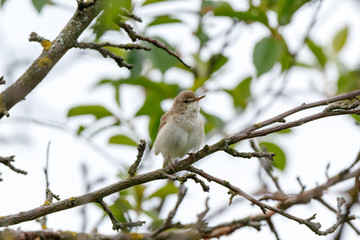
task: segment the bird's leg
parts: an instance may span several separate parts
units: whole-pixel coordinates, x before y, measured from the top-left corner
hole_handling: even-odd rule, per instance
[[[171,162],[170,157],[168,157],[168,161],[169,165],[173,172],[174,173],[176,173],[174,166],[175,165]]]

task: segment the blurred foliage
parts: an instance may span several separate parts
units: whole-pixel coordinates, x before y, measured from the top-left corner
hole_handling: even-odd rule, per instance
[[[263,152],[271,152],[276,154],[274,157],[274,161],[271,162],[272,166],[282,171],[285,169],[286,165],[286,157],[285,153],[282,149],[281,147],[274,143],[270,142],[260,142],[259,145]]]
[[[339,30],[329,43],[321,43],[309,36],[304,36],[303,47],[314,57],[306,62],[299,62],[296,58],[297,53],[289,49],[287,40],[282,34],[297,12],[310,1],[306,0],[261,0],[254,4],[250,0],[246,9],[238,10],[228,1],[218,1],[202,0],[199,9],[185,13],[160,11],[164,4],[172,5],[173,0],[146,0],[141,3],[132,1],[105,0],[104,10],[91,27],[96,40],[99,41],[110,32],[119,34],[124,41],[130,41],[124,30],[119,27],[119,20],[134,27],[134,31],[162,42],[170,49],[177,52],[178,46],[173,45],[170,38],[153,34],[154,30],[165,29],[174,26],[190,27],[183,14],[191,14],[198,19],[196,25],[191,27],[193,47],[190,54],[186,54],[186,61],[191,62],[191,69],[185,67],[175,58],[163,50],[145,42],[138,43],[151,47],[151,52],[137,51],[125,51],[114,48],[107,48],[112,52],[119,55],[134,66],[126,75],[113,79],[101,79],[95,87],[107,87],[113,89],[114,94],[112,98],[116,108],[111,110],[99,103],[73,107],[68,113],[69,119],[86,115],[92,116],[92,122],[87,125],[79,124],[78,133],[93,136],[108,129],[112,129],[108,139],[108,143],[135,147],[141,138],[146,139],[150,145],[155,140],[161,117],[164,112],[161,103],[167,99],[172,99],[183,89],[182,76],[187,76],[191,83],[187,88],[196,91],[205,92],[209,90],[208,85],[226,77],[226,73],[232,66],[229,51],[232,44],[230,34],[240,23],[243,31],[248,26],[255,25],[263,29],[265,33],[254,44],[252,52],[253,69],[249,69],[246,75],[238,77],[237,83],[232,87],[219,87],[211,91],[225,93],[232,101],[237,115],[247,111],[255,97],[254,85],[259,83],[261,79],[276,68],[282,75],[291,69],[298,68],[311,69],[322,72],[331,64],[336,66],[338,72],[337,93],[343,93],[360,88],[360,70],[347,68],[340,60],[341,51],[345,48],[350,31],[347,26]],[[111,208],[120,221],[134,221],[129,217],[135,215],[130,212],[145,214],[152,219],[152,228],[155,229],[163,223],[160,217],[161,208],[167,197],[176,193],[178,188],[172,183],[167,184],[149,193],[146,185],[139,185],[121,192]],[[123,89],[127,84],[140,89],[145,100],[132,117],[123,120],[121,96]],[[201,109],[201,113],[204,119],[205,131],[208,136],[216,133],[223,134],[228,123],[222,117]],[[272,142],[261,142],[260,147],[265,151],[277,153],[272,164],[276,169],[284,171],[287,163],[285,152],[280,146]],[[160,10],[152,11],[146,23],[138,23],[130,16],[136,8],[146,9],[155,6]],[[230,28],[215,36],[210,34],[212,25],[208,23],[219,19],[226,19],[231,23]],[[144,116],[148,118],[148,132],[139,134],[134,127],[130,128],[128,122]],[[39,12],[48,1],[33,0],[34,5]],[[221,39],[225,42],[220,49],[212,49],[213,42]],[[180,74],[176,79],[169,79],[168,75],[175,72]],[[276,14],[275,21],[269,24],[268,16]],[[156,199],[157,205],[146,203]],[[290,129],[278,133],[290,133]],[[274,84],[280,77],[273,80]],[[355,116],[358,122],[359,117]],[[140,31],[137,26],[141,26]]]

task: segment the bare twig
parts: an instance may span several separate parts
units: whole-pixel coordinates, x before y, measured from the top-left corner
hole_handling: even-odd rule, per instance
[[[129,69],[130,69],[134,66],[131,64],[126,63],[124,59],[118,55],[114,53],[107,49],[103,48],[100,48],[96,50],[105,58],[109,57],[113,59],[118,65],[120,67],[125,67]]]
[[[177,212],[180,205],[187,192],[187,189],[183,186],[185,185],[181,185],[178,192],[178,198],[176,203],[173,209],[169,213],[166,220],[165,221],[164,225],[159,228],[152,233],[151,235],[154,237],[156,236],[167,229],[171,228],[172,226],[172,220]]]
[[[313,14],[312,18],[304,36],[298,47],[292,55],[292,58],[290,58],[290,63],[288,69],[284,71],[282,82],[280,85],[280,88],[273,93],[272,94],[268,102],[264,104],[264,106],[263,107],[258,109],[254,114],[254,118],[259,115],[263,112],[268,109],[270,109],[270,106],[274,104],[279,98],[282,94],[286,88],[287,84],[289,81],[289,73],[291,68],[290,67],[294,65],[296,63],[296,59],[298,55],[302,49],[305,45],[309,37],[312,30],[316,23],[322,4],[322,0],[318,0],[318,4],[316,9]]]
[[[321,106],[347,99],[351,99],[359,95],[360,95],[360,89],[355,91],[351,92],[332,97],[327,99],[318,101],[311,103],[306,104],[304,103],[299,106],[289,110],[272,118],[266,120],[252,125],[246,128],[234,135],[230,139],[230,144],[237,141],[258,136],[264,136],[270,133],[290,128],[299,126],[308,122],[312,121],[326,117],[345,114],[360,114],[360,109],[342,110],[334,112],[323,112],[316,114],[311,115],[307,117],[290,122],[286,123],[285,118],[289,116],[304,110]],[[256,130],[275,123],[284,123],[280,125],[272,128],[266,129],[266,131],[261,131],[256,132]]]
[[[273,160],[272,158],[270,159],[271,158],[263,159],[265,158],[260,158],[260,164],[263,169],[264,169],[267,174],[271,179],[275,186],[279,192],[282,192],[282,189],[278,181],[278,178],[272,174],[270,163],[268,160]],[[259,147],[256,145],[254,140],[250,140],[250,144],[254,151],[259,152],[257,153],[262,153]],[[275,155],[276,154],[270,153],[264,153],[267,154],[271,154]]]
[[[22,75],[18,80],[1,92],[0,113],[0,119],[16,104],[27,96],[46,76],[55,65],[65,54],[70,49],[71,49],[78,38],[100,12],[102,10],[101,5],[102,0],[96,0],[94,4],[80,11],[78,9],[75,13],[69,20],[62,30],[55,39],[53,42],[46,42],[44,50]]]
[[[266,209],[279,214],[289,219],[305,225],[311,230],[315,233],[319,235],[327,235],[333,232],[342,224],[348,220],[355,219],[354,216],[345,217],[345,215],[341,214],[341,210],[337,215],[337,221],[334,225],[329,228],[325,230],[320,230],[321,224],[317,222],[312,221],[315,217],[315,215],[309,218],[305,219],[300,218],[290,214],[281,209],[287,209],[290,206],[283,205],[283,202],[279,205],[281,208],[268,205],[257,200],[243,191],[239,188],[235,186],[224,180],[222,180],[203,171],[199,169],[189,166],[188,169],[190,171],[196,173],[210,181],[213,181],[227,188],[237,194],[243,197],[252,203],[260,207],[263,213],[269,217],[274,213],[267,213]],[[291,204],[292,206],[295,202],[292,201],[295,199],[291,199]],[[343,204],[339,204],[340,208]]]
[[[97,43],[93,43],[89,42],[90,43],[81,42],[77,42],[74,47],[76,48],[85,49],[91,49],[98,50],[105,47],[111,47],[123,49],[128,50],[140,50],[151,51],[151,48],[137,44],[130,43],[122,44],[116,44],[108,42]]]
[[[250,218],[239,219],[241,220],[235,220],[227,223],[223,223],[215,226],[209,227],[204,228],[206,229],[201,229],[200,234],[201,232],[201,237],[204,239],[219,238],[222,236],[226,236],[231,234],[232,233],[236,230],[241,228],[247,226],[251,227],[259,231],[261,230],[261,223],[249,217]]]
[[[228,146],[224,146],[224,147],[223,151],[227,153],[232,156],[236,157],[245,158],[254,158],[252,157],[261,158],[266,158],[272,161],[274,156],[276,155],[275,153],[259,152],[239,152],[232,148]]]
[[[130,12],[126,9],[123,8],[119,10],[120,14],[127,17],[131,18],[136,21],[141,22],[142,22],[142,19],[138,16],[133,13]]]
[[[46,165],[44,169],[45,178],[46,182],[46,189],[49,189],[49,184],[48,173],[49,161],[50,147],[51,141],[49,141],[47,146],[46,159]]]
[[[145,221],[141,221],[124,223],[119,222],[111,211],[109,207],[107,205],[103,200],[104,199],[101,199],[97,201],[106,213],[107,213],[111,220],[113,225],[112,229],[117,231],[129,228],[137,227],[141,226],[146,223]]]
[[[299,176],[296,177],[298,178],[296,178],[301,188],[301,192],[300,193],[304,192],[304,191],[306,187],[307,186],[303,184]]]
[[[8,167],[15,172],[20,174],[27,175],[27,172],[23,170],[19,169],[14,166],[13,166],[11,162],[12,162],[16,161],[14,159],[15,155],[11,155],[13,156],[3,157],[0,156],[0,163],[1,163]]]
[[[50,147],[51,141],[48,142],[48,143],[46,155],[46,165],[44,169],[45,178],[46,182],[46,199],[44,205],[47,205],[52,203],[53,199],[54,198],[59,201],[60,199],[59,195],[56,195],[50,190],[49,185],[49,180],[48,176],[49,168],[49,161]]]
[[[130,38],[133,42],[137,40],[137,39],[145,41],[150,43],[154,45],[159,48],[163,49],[164,50],[171,55],[178,59],[185,67],[190,68],[192,68],[181,59],[180,55],[169,49],[165,44],[158,41],[149,37],[143,36],[135,32],[131,26],[124,22],[120,21],[119,20],[118,24],[120,27],[124,29]]]
[[[201,171],[194,170],[189,166],[195,162],[215,152],[224,150],[224,146],[250,138],[267,135],[276,131],[297,126],[301,123],[307,123],[325,117],[348,114],[360,114],[360,109],[343,110],[334,112],[323,112],[291,122],[261,130],[262,127],[277,122],[294,113],[309,108],[328,104],[328,103],[350,98],[360,94],[360,90],[313,103],[305,104],[262,122],[249,127],[228,138],[225,138],[210,146],[206,145],[192,156],[185,159],[174,164],[174,168],[176,172],[184,170],[190,170],[208,179],[212,178]],[[96,202],[100,199],[133,186],[149,182],[160,179],[166,179],[168,174],[172,174],[173,170],[169,167],[166,167],[117,182],[108,186],[78,197],[73,197],[48,205],[43,206],[30,210],[0,218],[0,226],[7,226],[35,219],[45,215],[82,205],[92,202]],[[266,216],[270,217],[275,212],[306,225],[317,233],[324,234],[329,232],[319,230],[316,224],[303,219],[299,219],[283,211],[284,210],[296,204],[302,204],[322,195],[325,190],[334,185],[347,179],[360,175],[360,169],[349,171],[348,169],[331,178],[327,182],[315,188],[303,192],[303,193],[291,196],[283,202],[276,208],[266,205],[243,192],[229,183],[216,178],[216,182],[229,188],[239,195],[243,196],[251,202],[259,206],[264,213],[269,208]]]
[[[277,240],[281,240],[280,239],[279,235],[271,219],[269,218],[267,218],[266,221],[268,224],[270,229],[274,234]]]
[[[178,181],[182,184],[186,182],[188,178],[189,179],[192,179],[195,183],[199,183],[201,186],[204,192],[208,192],[210,188],[209,186],[205,184],[205,182],[198,178],[196,174],[187,174],[185,175],[180,177],[178,176],[170,175],[166,175],[169,179],[173,181],[177,180]]]
[[[146,143],[145,140],[140,140],[140,142],[137,147],[138,152],[136,161],[131,165],[128,171],[129,176],[132,177],[136,174],[138,167],[142,159],[142,157],[146,147]]]

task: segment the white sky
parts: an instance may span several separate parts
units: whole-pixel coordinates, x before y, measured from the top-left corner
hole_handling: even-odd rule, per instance
[[[67,109],[75,105],[97,103],[116,109],[112,99],[112,91],[105,88],[93,91],[92,85],[103,77],[117,77],[126,75],[127,70],[121,69],[111,60],[102,58],[98,53],[88,51],[72,50],[58,63],[42,83],[22,102],[18,104],[10,111],[11,117],[0,120],[0,156],[16,155],[15,166],[30,172],[27,176],[18,175],[5,168],[1,168],[3,181],[0,185],[1,196],[0,201],[0,215],[7,215],[34,208],[44,203],[45,180],[43,172],[47,145],[51,140],[50,159],[50,188],[63,199],[85,193],[79,165],[84,162],[88,165],[91,179],[106,175],[107,180],[100,186],[104,186],[117,180],[116,169],[104,156],[93,150],[92,146],[66,132],[18,119],[23,117],[60,122],[75,127],[75,121],[69,122],[66,118]],[[300,175],[303,183],[310,187],[325,180],[325,166],[331,161],[330,173],[334,174],[353,161],[359,149],[360,130],[353,127],[351,118],[337,117],[318,121],[302,126],[291,135],[276,137],[276,142],[285,149],[288,157],[288,165],[285,173],[280,175],[282,186],[291,193],[300,190],[295,177]],[[0,10],[0,75],[4,75],[7,85],[16,80],[42,51],[40,44],[28,42],[28,35],[33,31],[48,39],[54,39],[73,13],[74,1],[64,1],[69,8],[45,7],[41,14],[37,13],[29,1],[7,0],[5,7]],[[341,54],[342,60],[352,67],[358,66],[360,53],[358,45],[360,37],[360,6],[353,1],[347,0],[340,3],[334,0],[327,0],[323,4],[318,23],[312,31],[312,36],[320,43],[329,45],[335,33],[346,24],[350,26],[349,40]],[[197,166],[214,175],[227,180],[250,193],[258,189],[257,170],[257,160],[232,159],[223,153],[217,153],[200,162]],[[255,43],[267,33],[255,26],[240,34],[232,52],[227,52],[233,58],[227,68],[229,72],[227,77],[209,85],[210,90],[220,87],[232,87],[241,79],[254,71],[251,60],[252,49]],[[276,115],[303,102],[310,102],[324,97],[312,92],[302,92],[310,86],[319,90],[324,90],[323,76],[313,72],[297,71],[291,77],[289,88],[290,93],[301,93],[286,101],[279,101],[258,120]],[[189,222],[195,219],[194,208],[199,212],[204,208],[204,199],[210,195],[210,206],[215,209],[227,203],[228,197],[226,190],[211,183],[210,194],[200,193],[200,186],[189,182],[188,198],[183,201],[181,210],[176,214],[176,219]],[[291,28],[283,32],[291,49],[296,49],[310,20],[315,6],[303,8],[295,17]],[[273,221],[282,239],[320,239],[305,227],[276,215]],[[79,208],[48,215],[48,226],[53,229],[80,231],[81,222],[79,215]],[[219,114],[226,120],[232,116],[231,110],[223,108],[232,104],[226,94],[210,93],[202,103],[204,110]],[[334,223],[336,217],[326,211],[319,204],[315,203],[304,206],[298,206],[290,209],[290,213],[306,218],[318,211],[317,219],[326,228]],[[136,150],[123,147],[106,145],[106,136],[104,134],[94,141],[116,159],[130,163],[135,159]],[[123,112],[129,115],[134,112],[144,99],[139,97],[139,90],[133,87],[127,87],[123,92]],[[238,239],[243,236],[249,239],[274,239],[266,225],[261,233],[249,228],[240,229],[232,235],[220,239]],[[259,209],[246,203],[218,218],[213,224],[246,216],[250,213],[258,213]],[[191,50],[191,44],[186,37],[177,38],[177,30],[189,35],[190,31],[180,28],[168,34],[168,31],[154,30],[160,34],[172,36],[170,41],[176,41],[183,54]],[[263,94],[265,84],[277,76],[276,68],[252,90],[258,95]],[[232,124],[228,132],[233,133],[246,125],[251,118],[249,116]],[[89,205],[92,211],[88,230],[92,228],[102,213]],[[159,168],[163,160],[152,157],[153,161],[148,159],[145,163],[149,170]],[[40,225],[34,221],[14,226],[33,230],[40,229]],[[110,221],[106,220],[99,228],[102,233],[112,233]],[[336,203],[336,193],[327,195],[327,199],[334,207]],[[141,119],[134,122],[139,125],[140,132],[145,128],[146,119]],[[333,70],[328,69],[328,78],[330,82],[336,79]],[[238,149],[243,151],[249,150],[248,143],[242,143]],[[352,230],[346,232],[347,239],[356,238]],[[310,57],[309,52],[305,51],[299,56],[303,59]],[[207,141],[208,145],[214,143],[219,138],[215,136]],[[175,73],[169,76],[169,81],[177,80]],[[274,140],[275,136],[270,135],[262,140]],[[353,214],[360,216],[359,208],[355,208]],[[189,80],[184,79],[183,87],[189,86]],[[163,183],[159,182],[149,187],[153,189]],[[164,103],[164,108],[168,108],[171,101]],[[81,38],[88,38],[90,34],[86,34]],[[116,198],[112,196],[107,201]]]

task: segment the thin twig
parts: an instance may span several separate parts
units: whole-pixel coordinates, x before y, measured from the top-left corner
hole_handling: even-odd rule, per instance
[[[260,207],[263,213],[266,214],[266,209],[270,210],[283,216],[289,219],[305,225],[311,230],[315,233],[319,235],[327,235],[334,232],[339,226],[348,220],[356,219],[352,216],[346,217],[341,214],[341,207],[343,203],[342,199],[338,200],[338,205],[340,209],[340,212],[337,212],[337,220],[335,224],[329,228],[325,230],[320,230],[321,224],[317,222],[312,221],[315,217],[315,215],[309,218],[305,219],[300,218],[290,214],[286,212],[279,208],[268,205],[257,200],[243,191],[239,188],[229,183],[228,181],[222,180],[203,171],[199,169],[189,166],[187,169],[192,172],[196,173],[210,181],[213,181],[225,187],[239,195],[243,197],[252,203]]]
[[[178,198],[176,203],[173,209],[169,213],[166,220],[165,221],[164,225],[159,228],[152,233],[151,236],[154,237],[156,236],[167,229],[171,228],[172,226],[172,220],[177,212],[180,205],[187,192],[187,189],[183,186],[185,185],[181,185],[178,192]]]
[[[135,161],[130,167],[128,171],[129,176],[132,177],[136,174],[138,167],[142,159],[143,155],[144,152],[146,147],[146,143],[145,140],[140,140],[140,142],[137,147],[138,152],[137,157]]]
[[[190,68],[192,68],[190,66],[183,61],[178,53],[176,53],[168,48],[165,44],[155,39],[149,37],[143,36],[135,32],[131,26],[124,22],[120,21],[119,23],[118,21],[118,25],[125,30],[128,35],[133,42],[137,40],[137,39],[145,41],[150,43],[154,45],[159,48],[163,49],[164,50],[169,54],[173,56],[179,60],[185,67]]]
[[[329,206],[331,205],[327,203],[323,198],[319,197],[320,198],[316,198],[316,200],[323,204],[323,205],[331,211],[335,213],[336,213],[336,209],[331,206]],[[355,231],[357,235],[360,235],[360,230],[357,229],[353,224],[353,223],[348,220],[348,221],[345,222]]]
[[[275,186],[279,192],[282,192],[282,189],[280,185],[277,177],[273,175],[273,174],[271,170],[271,164],[270,166],[269,158],[265,159],[266,158],[260,158],[260,164],[263,169],[264,169],[267,174],[271,179]],[[251,140],[250,139],[250,144],[254,151],[259,152],[257,153],[262,153],[260,149],[255,143],[255,141]],[[266,154],[270,154],[272,153],[268,153]],[[270,159],[270,160],[274,160],[272,159]]]
[[[140,50],[151,51],[151,48],[137,44],[132,43],[120,44],[116,44],[108,42],[97,43],[87,42],[77,42],[74,46],[75,48],[86,49],[90,49],[99,50],[100,48],[107,47],[112,47],[127,50]]]
[[[117,231],[129,228],[137,227],[141,226],[146,223],[145,221],[141,221],[124,223],[119,222],[110,209],[107,205],[103,200],[104,199],[101,199],[97,201],[106,213],[107,213],[111,220],[113,225],[112,229]]]
[[[47,146],[46,159],[46,165],[44,169],[45,178],[46,182],[46,189],[45,194],[46,198],[44,204],[45,205],[51,204],[54,198],[59,201],[60,201],[60,197],[52,192],[49,187],[49,180],[48,175],[49,169],[49,165],[50,147],[51,141],[49,141]],[[46,221],[45,222],[46,224]]]
[[[47,146],[46,157],[46,164],[44,170],[45,177],[46,183],[46,189],[49,189],[49,184],[48,173],[49,161],[50,147],[51,141],[49,141]]]
[[[0,156],[0,163],[1,163],[8,167],[15,172],[20,174],[27,175],[27,172],[23,170],[17,168],[10,163],[13,162],[14,162],[15,155],[11,155],[13,156],[3,157]]]
[[[269,227],[271,231],[272,232],[273,232],[277,240],[281,240],[280,239],[279,235],[271,219],[269,218],[267,218],[266,221],[267,222]]]
[[[198,178],[196,174],[187,174],[183,176],[176,176],[167,174],[166,177],[173,181],[177,180],[178,181],[182,184],[186,182],[188,178],[189,179],[192,179],[195,183],[199,183],[201,186],[204,192],[209,192],[210,187],[207,185],[206,185],[204,181]]]
[[[161,169],[135,176],[131,178],[125,179],[94,191],[77,197],[72,197],[49,205],[43,206],[19,213],[1,217],[0,220],[0,226],[6,226],[13,225],[18,223],[35,219],[45,215],[82,205],[92,202],[96,202],[100,199],[128,188],[137,185],[160,179],[167,179],[166,174],[172,174],[173,172],[169,166]],[[174,169],[178,172],[184,170],[189,170],[189,166],[199,160],[218,151],[222,151],[226,145],[232,144],[248,138],[263,136],[279,130],[279,127],[271,127],[261,131],[262,127],[279,121],[285,117],[302,110],[328,104],[328,103],[350,98],[360,94],[360,90],[345,94],[309,104],[305,104],[281,114],[277,116],[245,129],[228,138],[225,138],[210,146],[205,145],[204,148],[193,154],[193,157],[188,157],[174,164]],[[293,196],[283,202],[279,203],[278,208],[273,208],[260,202],[248,195],[247,199],[253,201],[261,206],[267,206],[260,209],[265,213],[267,208],[270,210],[266,216],[270,216],[276,211],[287,217],[287,213],[282,211],[296,204],[304,204],[314,198],[321,196],[326,189],[348,179],[360,175],[360,168],[352,171],[343,171],[331,178],[325,183],[315,188]],[[307,118],[298,120],[280,125],[282,129],[290,128],[299,125],[299,121],[302,123],[314,121],[323,117],[327,117],[348,114],[360,114],[360,109],[354,109],[350,110],[344,110],[333,112],[321,112],[320,115],[312,115]],[[227,187],[234,188],[227,181],[218,180]],[[317,227],[303,220],[302,224],[307,224],[313,228]],[[241,189],[233,188],[234,192],[237,192]]]
[[[256,116],[260,116],[263,111],[267,109],[270,109],[270,106],[274,104],[279,98],[286,88],[287,84],[289,81],[289,69],[296,63],[296,59],[298,55],[302,49],[305,45],[307,40],[309,37],[312,30],[315,25],[317,20],[318,14],[320,11],[322,4],[322,0],[318,0],[318,5],[313,15],[310,23],[307,29],[302,41],[298,47],[292,55],[292,58],[290,58],[290,65],[287,70],[285,70],[283,77],[282,83],[280,84],[280,88],[274,93],[270,97],[269,101],[261,108],[258,109],[254,114],[254,118],[256,118]]]

